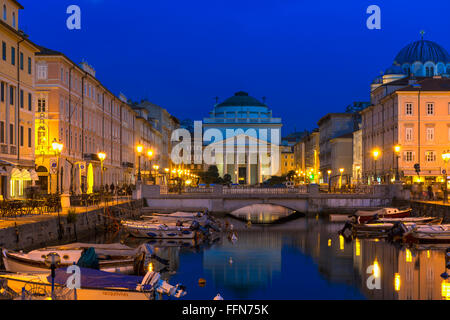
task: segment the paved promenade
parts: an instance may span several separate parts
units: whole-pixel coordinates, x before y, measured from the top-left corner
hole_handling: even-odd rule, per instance
[[[0,217],[0,229],[3,229],[11,227],[40,222],[44,221],[51,220],[58,216],[58,212],[50,212],[42,214],[34,214],[22,216],[14,217]],[[105,202],[102,202],[98,204],[89,206],[75,206],[68,208],[64,208],[60,210],[59,215],[62,217],[67,217],[69,210],[75,210],[76,214],[84,213],[96,210],[106,206],[111,206],[118,205],[132,202],[131,197],[119,197],[117,200]]]

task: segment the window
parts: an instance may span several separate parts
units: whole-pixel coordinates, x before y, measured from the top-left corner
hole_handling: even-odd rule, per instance
[[[408,115],[412,115],[413,113],[413,104],[411,103],[406,103],[405,108],[405,114]]]
[[[2,42],[2,57],[5,62],[7,59],[6,47],[6,43],[4,42]]]
[[[434,139],[434,128],[432,127],[428,127],[430,128],[426,128],[426,133],[427,141],[433,141]]]
[[[20,126],[20,146],[23,146],[24,144],[24,127],[22,126]]]
[[[10,143],[11,145],[14,144],[14,125],[12,124],[10,124]]]
[[[28,110],[31,111],[32,111],[32,94],[30,93],[28,93]]]
[[[411,142],[413,138],[413,128],[406,128],[405,131],[405,139],[407,142]]]
[[[3,20],[5,20],[6,22],[7,18],[7,12],[6,5],[3,5]]]
[[[12,15],[12,25],[15,29],[16,25],[16,19],[15,12],[13,12]]]
[[[13,47],[11,47],[11,64],[14,65],[15,65],[15,48]]]
[[[46,106],[46,100],[44,98],[40,98],[39,100],[38,98],[38,112],[45,112]]]
[[[47,65],[41,64],[37,66],[37,75],[38,79],[47,79],[47,75],[48,69]]]
[[[31,74],[32,72],[32,61],[30,57],[28,57],[28,74]]]
[[[5,101],[5,83],[3,82],[1,82],[0,89],[0,101],[3,102]]]
[[[2,121],[0,121],[0,143],[5,143],[5,134],[4,129],[5,131],[4,125],[6,124]]]
[[[429,151],[425,152],[425,157],[427,162],[432,162],[436,161],[436,155],[434,151]]]
[[[32,133],[31,128],[28,128],[28,147],[31,148],[32,144]]]
[[[427,115],[434,115],[434,103],[427,103]]]
[[[20,52],[19,57],[20,63],[19,63],[21,71],[22,70],[24,70],[24,57],[22,52]]]
[[[24,94],[23,90],[20,90],[20,98],[19,96],[20,108],[22,108],[23,110],[24,106]]]
[[[434,76],[434,67],[430,66],[431,67],[426,67],[426,75],[427,77],[431,77]]]
[[[10,105],[14,105],[14,87],[11,86],[10,89]]]

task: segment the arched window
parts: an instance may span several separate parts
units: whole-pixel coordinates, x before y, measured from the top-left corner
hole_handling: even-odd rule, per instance
[[[431,77],[434,76],[434,67],[430,66],[426,67],[426,75],[427,77]]]
[[[6,5],[3,5],[3,20],[5,20],[6,22],[7,18],[7,12]]]
[[[410,73],[410,67],[409,66],[405,66],[404,65],[403,70],[406,75],[409,75]]]

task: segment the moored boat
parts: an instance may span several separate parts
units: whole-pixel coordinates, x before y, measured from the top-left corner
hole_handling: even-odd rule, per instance
[[[450,243],[450,224],[442,225],[434,225],[415,225],[409,228],[407,226],[402,238],[404,242],[419,243]]]
[[[32,273],[0,273],[0,279],[4,280],[7,287],[18,296],[22,296],[24,298],[37,299],[45,297],[51,297],[57,299],[70,300],[74,299],[81,300],[153,300],[156,293],[164,294],[178,298],[184,296],[186,292],[184,287],[180,285],[173,286],[161,279],[160,274],[156,272],[149,271],[144,277],[138,276],[132,276],[106,272],[92,269],[80,268],[80,287],[75,290],[68,287],[67,283],[72,273],[68,272],[66,268],[55,269],[54,288],[52,295],[52,278],[50,272]]]
[[[104,271],[126,273],[133,272],[135,263],[141,252],[141,248],[132,248],[119,243],[111,244],[72,243],[71,244],[49,247],[33,250],[27,253],[20,251],[18,252],[6,249],[2,249],[2,258],[6,270],[12,272],[20,272],[39,271],[43,272],[49,270],[49,266],[46,262],[47,257],[52,253],[56,253],[60,258],[59,267],[67,267],[78,262],[86,251],[92,248],[98,262],[98,268]]]
[[[402,218],[409,217],[412,210],[411,208],[401,210],[397,208],[383,208],[378,210],[372,211],[367,211],[359,210],[353,215],[356,219],[356,221],[354,222],[360,223],[364,223],[371,220],[375,218]]]
[[[198,230],[193,226],[182,226],[162,224],[155,224],[150,222],[140,221],[129,221],[122,221],[121,223],[125,230],[135,237],[145,238],[164,239],[194,239],[197,235]]]

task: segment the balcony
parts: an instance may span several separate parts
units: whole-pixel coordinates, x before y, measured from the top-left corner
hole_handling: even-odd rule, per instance
[[[122,167],[127,168],[133,168],[134,166],[134,164],[129,162],[122,162]]]
[[[205,118],[203,121],[204,124],[229,123],[258,123],[281,124],[281,118]]]
[[[8,145],[6,145],[2,144],[1,146],[0,144],[0,153],[4,154],[8,154]]]
[[[100,162],[100,159],[99,159],[97,154],[93,153],[89,153],[87,154],[83,154],[83,160],[90,161],[96,161]]]
[[[13,155],[17,155],[17,147],[15,146],[10,146],[10,154]]]

